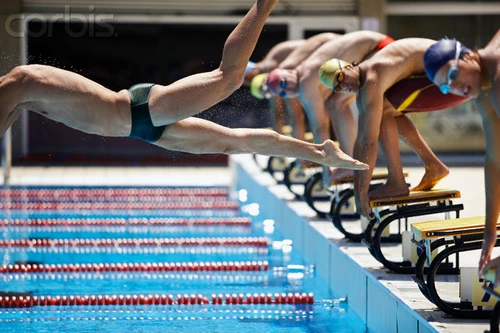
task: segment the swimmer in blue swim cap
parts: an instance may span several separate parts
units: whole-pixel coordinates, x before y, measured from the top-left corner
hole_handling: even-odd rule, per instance
[[[497,224],[500,213],[500,55],[499,51],[500,45],[500,29],[484,49],[470,50],[457,41],[445,39],[440,40],[429,47],[424,57],[426,72],[430,79],[437,85],[444,88],[448,93],[472,97],[482,117],[486,144],[485,173],[486,208],[484,240],[479,264],[480,274],[484,275],[489,268],[496,270],[496,284],[500,283],[500,262],[498,258],[490,262],[491,256],[497,237]]]

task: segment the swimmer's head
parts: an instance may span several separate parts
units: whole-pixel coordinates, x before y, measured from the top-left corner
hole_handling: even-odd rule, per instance
[[[445,39],[441,39],[426,50],[424,57],[424,64],[426,73],[429,78],[433,81],[438,70],[450,61],[455,59],[457,54],[459,59],[463,58],[466,53],[470,51],[470,50],[459,42],[455,40]]]
[[[245,71],[245,75],[249,73],[252,69],[254,69],[256,64],[254,62],[250,61],[247,64]]]
[[[247,65],[245,70],[245,74],[243,84],[243,86],[248,87],[250,87],[251,82],[254,77],[262,72],[259,66],[255,63],[251,61],[249,61]]]
[[[471,50],[464,46],[459,41],[447,39],[441,39],[426,50],[424,57],[424,64],[426,73],[430,80],[440,87],[442,93],[446,94],[449,92],[466,96],[472,93],[472,88],[475,84],[472,78],[462,73],[461,78],[459,76],[460,72],[465,72],[465,68],[460,68],[459,59],[463,59]]]
[[[282,97],[296,97],[298,93],[298,88],[297,75],[296,71],[287,69],[277,68],[270,72],[266,80],[266,83],[268,87],[270,92],[274,95]]]
[[[342,90],[341,83],[346,80],[346,71],[343,69],[354,65],[340,59],[334,58],[326,62],[319,68],[318,73],[319,79],[322,84],[331,89],[335,92],[341,92]]]
[[[259,99],[269,98],[272,96],[271,95],[268,91],[267,86],[265,82],[268,75],[267,73],[262,73],[264,74],[259,74],[254,77],[251,81],[250,86],[250,93],[255,97]]]

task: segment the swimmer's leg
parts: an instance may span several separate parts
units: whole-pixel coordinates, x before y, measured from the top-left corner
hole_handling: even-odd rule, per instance
[[[417,191],[424,191],[431,190],[438,182],[449,174],[449,169],[440,161],[427,144],[411,120],[407,116],[403,115],[395,118],[399,131],[400,136],[416,153],[425,165],[425,173],[422,179],[418,185],[411,189]]]
[[[157,85],[153,87],[149,104],[152,121],[155,126],[167,125],[196,114],[207,109],[226,98],[242,85],[245,69],[259,37],[266,20],[278,0],[257,0],[256,4],[252,7],[242,20],[235,28],[229,36],[224,46],[221,63],[218,68],[210,72],[196,74],[179,80],[167,86]]]
[[[270,156],[287,157],[293,157],[308,160],[316,163],[330,166],[357,169],[367,169],[366,165],[354,160],[342,152],[333,141],[328,140],[321,144],[314,144],[288,137],[269,130],[244,128],[234,129],[228,128],[203,119],[191,117],[167,126],[161,138],[153,144],[169,150],[182,151],[197,154],[219,153],[224,154],[253,153]]]
[[[392,113],[385,112],[382,118],[381,127],[379,138],[379,142],[382,149],[387,160],[388,174],[388,181],[383,185],[378,187],[374,190],[369,192],[370,199],[376,199],[407,195],[409,191],[404,175],[400,156],[398,132],[398,128]]]

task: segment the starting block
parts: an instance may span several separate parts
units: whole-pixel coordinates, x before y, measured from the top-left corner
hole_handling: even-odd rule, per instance
[[[289,164],[283,173],[283,181],[284,185],[288,188],[290,192],[294,194],[297,199],[301,199],[304,197],[305,189],[305,184],[310,177],[321,169],[321,165],[316,164],[308,161],[305,165],[299,166],[298,162],[294,161],[293,163]]]
[[[499,333],[500,319],[500,302],[497,301],[500,300],[500,295],[496,289],[499,288],[494,288],[495,274],[495,270],[489,270],[485,275],[483,289],[484,291],[493,297],[496,298],[497,302],[492,312],[490,320],[490,333]]]
[[[348,239],[352,241],[361,241],[364,237],[366,225],[361,224],[359,231],[348,228],[341,223],[360,219],[360,215],[356,211],[354,196],[354,191],[353,187],[354,183],[354,177],[343,177],[332,182],[334,196],[331,202],[330,212],[334,226]],[[388,178],[388,174],[387,170],[375,169],[372,175],[370,186],[370,190],[374,189],[378,186],[383,184]],[[408,178],[408,173],[404,171],[404,177]]]
[[[342,227],[341,220],[343,218],[347,220],[359,219],[359,214],[357,214],[353,199],[354,195],[353,185],[354,183],[354,176],[348,176],[332,180],[330,188],[324,188],[322,181],[322,172],[318,172],[309,178],[305,184],[304,193],[304,198],[308,205],[317,213],[318,217],[324,218],[329,215],[334,219],[333,224],[350,239],[358,241],[363,237],[357,234],[350,233]],[[374,187],[380,185],[387,180],[388,174],[386,170],[376,170],[373,172],[371,186]],[[408,177],[407,172],[404,177]],[[335,218],[335,213],[338,216]],[[335,221],[338,221],[337,225]]]
[[[442,213],[445,213],[445,219],[449,219],[450,212],[455,212],[456,218],[459,218],[459,212],[464,209],[463,204],[453,204],[452,200],[460,198],[460,192],[456,190],[444,189],[438,189],[429,191],[412,191],[407,196],[379,199],[370,201],[370,206],[373,210],[375,214],[375,218],[370,221],[365,231],[363,243],[368,246],[371,254],[387,268],[398,273],[412,273],[416,270],[410,260],[395,261],[387,259],[382,250],[381,242],[390,243],[402,243],[402,235],[405,230],[409,230],[409,218]],[[387,229],[393,221],[398,221],[398,229],[397,233],[392,233]]]
[[[496,293],[488,281],[491,277],[486,276],[486,281],[479,277],[477,267],[460,267],[460,253],[481,249],[484,230],[484,217],[469,217],[437,221],[413,223],[411,227],[414,237],[421,238],[424,242],[416,243],[422,250],[416,265],[414,280],[424,295],[444,312],[454,317],[482,319],[490,318],[492,314],[491,308],[496,304],[490,296]],[[441,273],[459,276],[456,283],[460,283],[460,302],[445,300],[440,296],[436,287],[436,275]],[[448,261],[450,256],[455,256],[454,267],[442,269],[444,262]],[[490,294],[486,294],[481,291],[481,283],[491,290]],[[437,252],[433,258],[429,257],[431,252]],[[497,224],[497,230],[500,231],[500,219]],[[496,246],[500,246],[500,239],[497,238]],[[427,262],[428,268],[424,269]]]

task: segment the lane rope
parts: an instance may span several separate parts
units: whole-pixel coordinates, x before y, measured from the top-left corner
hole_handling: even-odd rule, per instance
[[[0,266],[0,274],[25,273],[61,273],[65,272],[72,273],[81,273],[90,272],[94,273],[103,272],[208,272],[231,271],[269,271],[269,263],[266,261],[249,261],[231,262],[174,262],[122,263],[112,263],[50,264],[12,264]]]
[[[251,218],[241,217],[236,217],[232,218],[55,218],[43,219],[39,218],[35,219],[4,219],[0,220],[0,228],[11,227],[82,227],[88,226],[97,227],[139,227],[174,226],[251,226],[252,221]]]
[[[43,199],[48,197],[59,198],[63,197],[80,198],[98,198],[105,197],[109,198],[118,197],[145,196],[153,197],[178,196],[228,196],[230,192],[228,188],[146,188],[143,187],[139,188],[53,188],[27,189],[0,189],[0,198],[38,198]]]
[[[212,294],[210,298],[199,294],[178,294],[175,296],[171,294],[149,294],[105,295],[99,294],[95,295],[58,295],[36,296],[0,296],[0,308],[20,308],[54,306],[80,306],[129,305],[191,305],[210,304],[214,305],[247,304],[314,304],[314,297],[313,293],[277,293],[273,294],[255,293],[254,294],[248,293],[245,295],[241,293],[239,294]]]
[[[225,201],[219,202],[215,201],[213,202],[6,202],[0,203],[0,210],[31,210],[35,211],[48,210],[130,210],[167,210],[180,209],[184,210],[191,209],[209,209],[214,210],[218,209],[239,210],[239,203],[231,201]]]
[[[5,247],[23,247],[27,248],[44,247],[146,247],[181,246],[244,246],[267,247],[269,243],[268,238],[264,237],[201,237],[199,238],[108,238],[78,239],[22,239],[0,240],[0,248]]]

